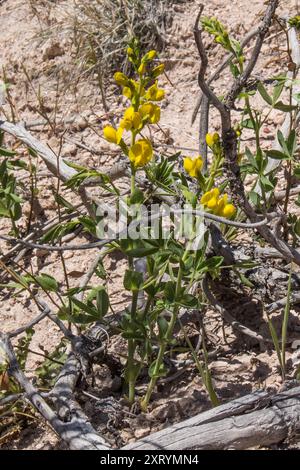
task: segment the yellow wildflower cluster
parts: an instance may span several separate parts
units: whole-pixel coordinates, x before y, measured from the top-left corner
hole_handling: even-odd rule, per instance
[[[126,109],[117,129],[111,126],[106,126],[103,131],[105,139],[112,143],[119,145],[125,150],[134,168],[142,167],[151,161],[153,155],[153,151],[151,143],[148,139],[142,138],[136,142],[136,137],[147,124],[155,124],[159,122],[161,110],[157,103],[164,99],[165,94],[164,90],[158,87],[157,77],[164,72],[164,65],[161,64],[152,68],[150,62],[155,58],[157,54],[155,50],[151,50],[140,59],[138,53],[131,47],[127,47],[127,53],[128,57],[139,77],[138,81],[131,79],[121,72],[115,72],[114,77],[117,84],[122,87],[122,94],[131,101],[131,105]],[[131,145],[128,149],[123,139],[123,135],[125,131],[130,131],[132,135]]]
[[[226,194],[220,197],[220,192],[219,188],[214,188],[209,191],[203,194],[200,201],[203,206],[207,209],[211,211],[213,214],[228,218],[232,217],[236,213],[236,209],[234,205],[228,202],[228,195]]]

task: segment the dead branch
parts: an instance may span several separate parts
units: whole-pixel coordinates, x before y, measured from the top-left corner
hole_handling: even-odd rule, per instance
[[[7,335],[0,333],[0,346],[4,352],[8,365],[8,374],[13,377],[24,391],[26,398],[42,416],[50,427],[58,434],[63,441],[66,442],[71,450],[107,450],[109,447],[103,438],[96,433],[87,418],[82,411],[74,410],[68,415],[69,421],[62,421],[52,409],[38,391],[27,378],[21,369],[16,358],[12,345]]]
[[[151,435],[143,438],[122,448],[126,450],[189,450],[193,449],[202,450],[248,449],[259,446],[268,446],[282,441],[287,438],[293,437],[299,433],[300,425],[299,419],[300,413],[300,386],[272,396],[266,392],[258,391],[212,409],[180,423],[169,427]]]

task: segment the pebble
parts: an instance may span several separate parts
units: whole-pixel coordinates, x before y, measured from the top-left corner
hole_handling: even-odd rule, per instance
[[[51,60],[57,57],[64,55],[65,53],[64,49],[61,46],[58,42],[53,42],[49,43],[46,43],[42,51],[42,57],[44,61]]]

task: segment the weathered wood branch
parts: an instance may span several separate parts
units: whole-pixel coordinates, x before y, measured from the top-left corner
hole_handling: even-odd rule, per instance
[[[299,433],[300,427],[300,386],[270,397],[267,392],[258,391],[200,414],[194,417],[125,446],[123,450],[188,450],[192,449],[205,450],[246,449],[258,446],[268,446],[292,437]]]
[[[11,343],[7,335],[0,333],[0,347],[3,351],[7,361],[9,375],[13,377],[24,391],[26,399],[29,401],[51,427],[68,446],[72,450],[106,450],[110,448],[102,437],[96,433],[93,427],[79,406],[74,400],[70,404],[70,412],[67,417],[66,421],[62,421],[49,405],[39,392],[26,377],[19,365]],[[77,367],[74,360],[73,365]],[[71,366],[69,366],[69,371],[71,370]]]

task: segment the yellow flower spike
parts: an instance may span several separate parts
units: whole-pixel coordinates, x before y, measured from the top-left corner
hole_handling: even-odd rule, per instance
[[[229,218],[233,216],[235,214],[236,210],[235,206],[233,204],[229,203],[228,205],[227,203],[223,209],[222,213],[223,217]]]
[[[193,178],[197,178],[200,176],[203,165],[203,161],[201,157],[202,156],[199,156],[193,159],[189,157],[185,157],[184,160],[183,165],[186,172]]]
[[[203,194],[200,201],[202,205],[207,206],[209,201],[212,199],[216,199],[217,200],[219,198],[220,192],[218,188],[214,188],[209,191]]]
[[[127,130],[136,129],[140,128],[141,122],[141,117],[139,113],[135,111],[133,107],[131,106],[125,111],[124,116],[120,123],[120,127]]]
[[[147,100],[152,101],[160,101],[164,98],[165,94],[164,90],[160,89],[158,89],[157,84],[157,82],[154,83],[147,91],[145,96]]]
[[[113,127],[109,125],[103,129],[104,138],[111,143],[118,144],[120,143],[122,138],[123,130],[124,129],[120,128],[117,130]]]
[[[143,120],[148,121],[153,124],[159,122],[160,118],[160,107],[151,103],[145,103],[139,107],[139,113]]]
[[[153,78],[156,78],[163,73],[164,73],[165,69],[165,65],[163,64],[161,64],[157,66],[152,70],[151,74]]]
[[[117,84],[121,86],[127,86],[129,82],[129,80],[127,76],[121,72],[117,72],[114,74],[114,78]]]
[[[214,145],[218,144],[220,140],[219,134],[218,133],[210,134],[208,133],[206,136],[206,141],[207,145],[211,148],[215,146]]]
[[[139,139],[129,150],[129,158],[135,167],[142,167],[146,165],[146,164],[150,162],[153,156],[153,149],[151,143],[148,139]]]

